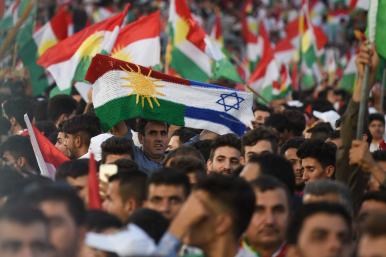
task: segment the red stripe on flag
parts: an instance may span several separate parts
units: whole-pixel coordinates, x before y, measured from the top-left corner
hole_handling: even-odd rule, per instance
[[[89,164],[88,185],[88,208],[91,209],[101,209],[102,205],[101,203],[101,199],[99,193],[99,181],[97,175],[97,171],[96,162],[94,158],[94,154],[92,152],[90,155]]]

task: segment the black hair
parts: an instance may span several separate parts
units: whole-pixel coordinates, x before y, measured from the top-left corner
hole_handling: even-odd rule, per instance
[[[141,171],[138,165],[135,161],[127,159],[119,159],[112,163],[116,165],[117,165],[118,172],[141,172],[145,174],[143,171]]]
[[[12,167],[8,166],[4,166],[0,168],[0,197],[2,197],[6,196],[6,197],[19,192],[21,187],[24,185],[25,178],[18,172]]]
[[[373,157],[375,161],[386,161],[386,151],[382,150],[376,150],[378,151],[374,151],[372,154]]]
[[[285,153],[288,149],[293,148],[298,149],[303,142],[304,144],[305,139],[301,137],[295,137],[288,140],[281,146],[280,151],[280,155],[284,156]]]
[[[96,136],[101,133],[100,125],[99,120],[96,116],[88,114],[81,114],[63,122],[62,131],[67,134],[71,134],[72,135],[78,133],[82,133],[82,139],[84,140],[84,144],[89,145],[92,137]]]
[[[272,113],[272,109],[267,106],[257,102],[255,102],[253,108],[253,112],[258,111],[260,111]]]
[[[183,187],[185,196],[188,196],[190,193],[190,185],[188,177],[184,174],[172,168],[162,168],[154,173],[148,178],[147,185],[147,193],[148,193],[150,185],[164,185],[181,186]]]
[[[302,136],[302,134],[306,126],[306,121],[305,117],[303,113],[297,110],[285,110],[283,113],[286,118],[286,119],[288,122],[287,126],[289,131],[292,132],[294,136]]]
[[[288,208],[291,208],[292,195],[289,190],[287,185],[285,184],[277,178],[267,174],[263,174],[251,181],[250,180],[250,184],[254,189],[258,189],[258,191],[264,192],[277,189],[281,189],[285,192],[288,205]]]
[[[125,202],[130,198],[133,197],[137,203],[137,204],[141,205],[145,199],[146,195],[146,190],[145,192],[147,178],[146,174],[138,170],[132,170],[129,172],[119,172],[109,178],[109,182],[118,181],[119,183],[119,191],[122,201]]]
[[[205,161],[205,162],[209,159],[211,146],[213,141],[214,140],[207,139],[205,140],[201,140],[197,142],[194,143],[193,146],[196,149],[201,153]]]
[[[121,229],[123,224],[122,223],[117,217],[106,212],[101,210],[88,210],[86,216],[86,227],[87,231],[92,231],[98,233],[103,233],[103,231],[110,228],[114,228]]]
[[[324,141],[328,139],[332,134],[334,130],[333,129],[330,124],[331,123],[325,122],[320,122],[313,127],[307,130],[308,133],[311,133],[311,139],[320,140]]]
[[[201,160],[191,156],[179,156],[175,158],[170,162],[170,168],[173,168],[185,174],[192,173],[190,172],[195,172],[199,179],[206,175],[206,170],[205,163]]]
[[[171,136],[178,136],[181,143],[183,144],[187,142],[193,137],[197,134],[191,129],[187,128],[181,128],[174,131]]]
[[[16,97],[18,98],[13,98],[8,100],[3,103],[3,110],[9,120],[12,117],[14,117],[21,127],[25,130],[26,126],[24,119],[24,114],[27,114],[30,120],[34,119],[33,118],[33,106],[34,104],[32,100],[28,98],[24,97]]]
[[[278,144],[278,139],[277,135],[272,129],[261,127],[248,131],[246,134],[243,135],[242,139],[242,149],[244,152],[245,146],[251,146],[255,145],[258,141],[265,140],[269,141],[270,142],[272,146],[272,150],[276,153],[277,152]]]
[[[375,120],[380,121],[384,126],[385,124],[385,119],[384,115],[383,115],[379,113],[371,113],[373,114],[369,114],[368,119],[368,124],[369,124],[373,121]]]
[[[36,223],[40,223],[44,224],[47,228],[47,232],[48,230],[48,220],[45,216],[42,211],[36,208],[32,207],[28,205],[18,204],[14,204],[16,205],[8,205],[1,208],[0,209],[0,221],[4,221],[4,220],[13,222],[24,225],[30,225]]]
[[[307,219],[312,216],[317,214],[324,213],[330,215],[339,216],[343,219],[346,224],[348,229],[351,233],[352,220],[350,215],[348,211],[340,204],[321,202],[317,203],[312,203],[303,205],[296,213],[293,217],[293,221],[289,223],[289,227],[287,233],[287,243],[291,245],[296,245],[304,225]]]
[[[270,153],[265,153],[257,155],[255,154],[250,156],[249,163],[255,163],[259,165],[260,170],[262,174],[273,176],[286,185],[291,194],[293,194],[295,190],[295,176],[293,172],[292,166],[290,162],[284,158],[278,155]]]
[[[77,103],[75,99],[69,95],[65,95],[61,94],[62,95],[57,95],[49,99],[48,103],[47,112],[48,119],[53,120],[51,121],[56,122],[62,114],[70,115],[75,111],[77,107]]]
[[[69,177],[74,178],[82,177],[83,176],[87,176],[89,171],[89,159],[78,159],[74,160],[70,160],[63,163],[57,168],[55,176],[57,180],[65,180]]]
[[[275,129],[279,132],[282,133],[286,131],[284,130],[289,130],[288,124],[289,126],[289,122],[286,116],[282,113],[273,113],[266,119],[264,125],[267,127],[271,127]]]
[[[386,191],[377,191],[373,192],[368,192],[364,194],[361,200],[361,206],[365,201],[369,201],[371,200],[381,202],[385,204],[386,204]]]
[[[216,138],[212,143],[209,159],[212,160],[213,160],[215,151],[219,148],[222,147],[226,146],[237,149],[241,154],[241,142],[239,138],[234,134],[229,133],[229,134],[222,135]]]
[[[330,165],[334,166],[335,168],[336,156],[336,147],[334,144],[330,143],[325,143],[324,141],[320,140],[308,139],[300,146],[297,152],[297,154],[301,159],[308,158],[313,158],[317,160],[321,165],[324,169],[325,168]]]
[[[140,119],[137,122],[137,130],[139,134],[144,135],[145,135],[145,130],[146,126],[149,122],[153,122],[158,123],[165,124],[165,125],[168,129],[168,124],[166,122],[154,120]]]
[[[134,224],[138,226],[143,230],[153,239],[156,244],[160,241],[162,237],[167,230],[169,226],[169,220],[165,218],[162,214],[154,210],[146,208],[139,208],[132,213],[129,218],[128,222]]]
[[[202,190],[208,193],[210,197],[228,209],[233,218],[233,233],[236,239],[239,239],[248,226],[254,211],[255,205],[255,194],[251,186],[244,179],[237,177],[230,177],[217,174],[211,174],[198,182],[195,189],[198,190]]]
[[[131,159],[135,159],[133,157],[133,147],[132,142],[128,139],[123,137],[119,137],[113,136],[104,141],[101,145],[102,153],[101,163],[105,163],[106,159],[106,157],[110,154],[114,154],[121,155],[126,154],[130,155]]]
[[[178,157],[185,156],[193,157],[197,159],[202,160],[202,162],[205,162],[203,155],[195,148],[193,146],[187,145],[183,145],[172,151],[167,154],[163,162],[165,164],[167,164],[169,161],[170,160]]]
[[[39,131],[41,131],[44,136],[48,138],[52,133],[56,133],[57,131],[57,129],[55,125],[52,121],[43,120],[41,121],[37,121],[35,124]]]

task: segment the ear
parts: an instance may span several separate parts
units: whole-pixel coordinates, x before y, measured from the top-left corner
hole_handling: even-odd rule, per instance
[[[82,146],[83,142],[83,141],[80,135],[78,134],[74,135],[75,139],[74,137],[74,143],[77,148],[80,148]]]
[[[325,168],[325,172],[328,178],[332,178],[334,174],[335,170],[335,167],[332,165],[330,165]]]
[[[142,133],[138,133],[138,138],[139,142],[143,145],[144,141],[144,135]]]
[[[211,170],[212,172],[212,167],[213,161],[210,159],[208,159],[207,162],[207,173],[208,175]]]
[[[233,223],[231,218],[230,215],[224,214],[222,214],[217,217],[216,218],[216,223],[215,234],[218,235],[222,235],[229,232],[232,228]]]
[[[130,214],[138,207],[139,207],[135,200],[133,199],[135,198],[130,198],[128,199],[127,199],[123,206],[124,208],[125,213]]]
[[[240,156],[240,164],[244,166],[245,164],[245,160],[244,156]]]

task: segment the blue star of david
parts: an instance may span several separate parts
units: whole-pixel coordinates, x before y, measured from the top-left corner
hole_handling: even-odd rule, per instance
[[[221,98],[215,103],[217,103],[223,106],[224,106],[224,111],[227,112],[232,109],[239,110],[240,106],[240,102],[241,104],[244,100],[243,98],[237,95],[237,92],[232,92],[234,93],[227,94],[225,93],[220,95]]]

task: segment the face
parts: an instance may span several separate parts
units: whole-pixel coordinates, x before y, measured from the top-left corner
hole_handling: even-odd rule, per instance
[[[120,186],[118,181],[113,181],[108,183],[108,187],[106,195],[102,205],[103,209],[107,212],[118,217],[122,222],[126,222],[128,218],[129,214],[129,213],[125,211],[125,206],[122,198],[119,191]]]
[[[42,223],[38,222],[26,225],[10,221],[4,220],[0,222],[0,257],[52,257],[53,255],[52,249],[49,242],[48,229],[46,225]]]
[[[240,167],[241,163],[241,152],[237,149],[232,147],[226,146],[221,146],[223,147],[218,147],[215,151],[213,155],[213,159],[211,160],[209,159],[207,163],[207,168],[210,173],[219,173],[225,175],[232,175],[235,171],[236,169]]]
[[[291,162],[293,171],[295,175],[295,181],[297,186],[303,185],[304,184],[303,177],[303,171],[301,163],[301,159],[297,156],[297,149],[295,148],[290,148],[286,150],[284,154],[285,159],[286,159]]]
[[[358,249],[358,256],[361,257],[386,257],[386,236],[374,237],[370,237],[369,235],[365,235],[360,239]]]
[[[351,256],[352,248],[350,231],[343,218],[337,215],[334,215],[319,213],[312,216],[308,217],[304,223],[299,235],[298,242],[298,249],[302,257],[347,257]]]
[[[40,208],[49,220],[50,228],[50,241],[54,248],[55,254],[56,257],[60,257],[77,256],[80,246],[83,242],[83,236],[80,228],[79,228],[70,214],[68,209],[65,203],[56,201],[45,201],[40,204]]]
[[[372,135],[373,139],[377,140],[381,140],[383,137],[385,131],[385,127],[383,123],[382,122],[377,120],[373,120],[369,125],[368,127],[369,127],[370,134]]]
[[[251,163],[247,163],[243,168],[240,174],[240,177],[244,178],[247,181],[251,181],[257,178],[261,173],[260,167],[259,164],[249,162]]]
[[[70,155],[70,154],[66,146],[65,145],[65,136],[64,132],[59,132],[57,138],[57,143],[56,141],[55,147],[59,150],[64,154],[69,157]]]
[[[285,234],[289,219],[289,206],[286,192],[280,188],[275,189],[262,192],[255,188],[256,200],[255,210],[246,233],[246,237],[249,243],[256,249],[269,248],[267,249],[277,248],[285,241]]]
[[[116,161],[120,159],[127,159],[132,160],[132,157],[128,154],[108,154],[106,157],[105,162],[103,163],[108,164],[112,164]]]
[[[22,166],[21,168],[20,165],[16,157],[13,155],[8,151],[4,151],[2,158],[3,163],[7,165],[15,168],[16,170],[20,171],[22,170]]]
[[[174,150],[181,146],[181,142],[179,136],[172,136],[170,139],[170,140],[168,144],[167,150],[170,151]]]
[[[76,151],[77,153],[76,140],[76,135],[73,135],[65,133],[64,138],[64,146],[67,150],[70,158],[76,158],[77,156]]]
[[[272,145],[269,141],[265,140],[259,140],[255,145],[251,146],[246,146],[244,147],[245,153],[245,159],[247,163],[249,161],[249,157],[253,154],[260,154],[266,152],[268,152],[273,153],[273,149]]]
[[[264,125],[265,121],[270,115],[270,113],[269,112],[257,110],[257,111],[254,112],[254,118],[255,118],[253,122],[252,123],[254,127],[255,128],[260,127]]]
[[[81,198],[87,207],[88,203],[88,176],[86,175],[87,176],[82,176],[75,178],[68,177],[66,180],[68,184],[75,188],[80,198]]]
[[[307,183],[322,179],[330,178],[333,174],[334,170],[332,166],[329,166],[325,168],[323,168],[321,164],[314,158],[308,157],[301,160],[302,164],[303,172],[303,180]]]
[[[380,213],[378,212],[385,213],[386,211],[386,203],[385,203],[381,201],[371,200],[367,200],[363,202],[360,208],[358,216],[359,220],[359,222],[363,221],[368,215],[375,213]]]
[[[162,185],[150,184],[148,190],[148,194],[147,199],[145,203],[146,207],[157,211],[161,213],[166,219],[172,220],[176,215],[182,206],[187,197],[185,194],[183,186],[175,185]]]
[[[152,159],[159,160],[163,158],[167,145],[168,141],[167,126],[165,123],[153,122],[148,122],[145,127],[145,135],[139,134],[139,138],[140,142],[143,146],[144,152]]]

